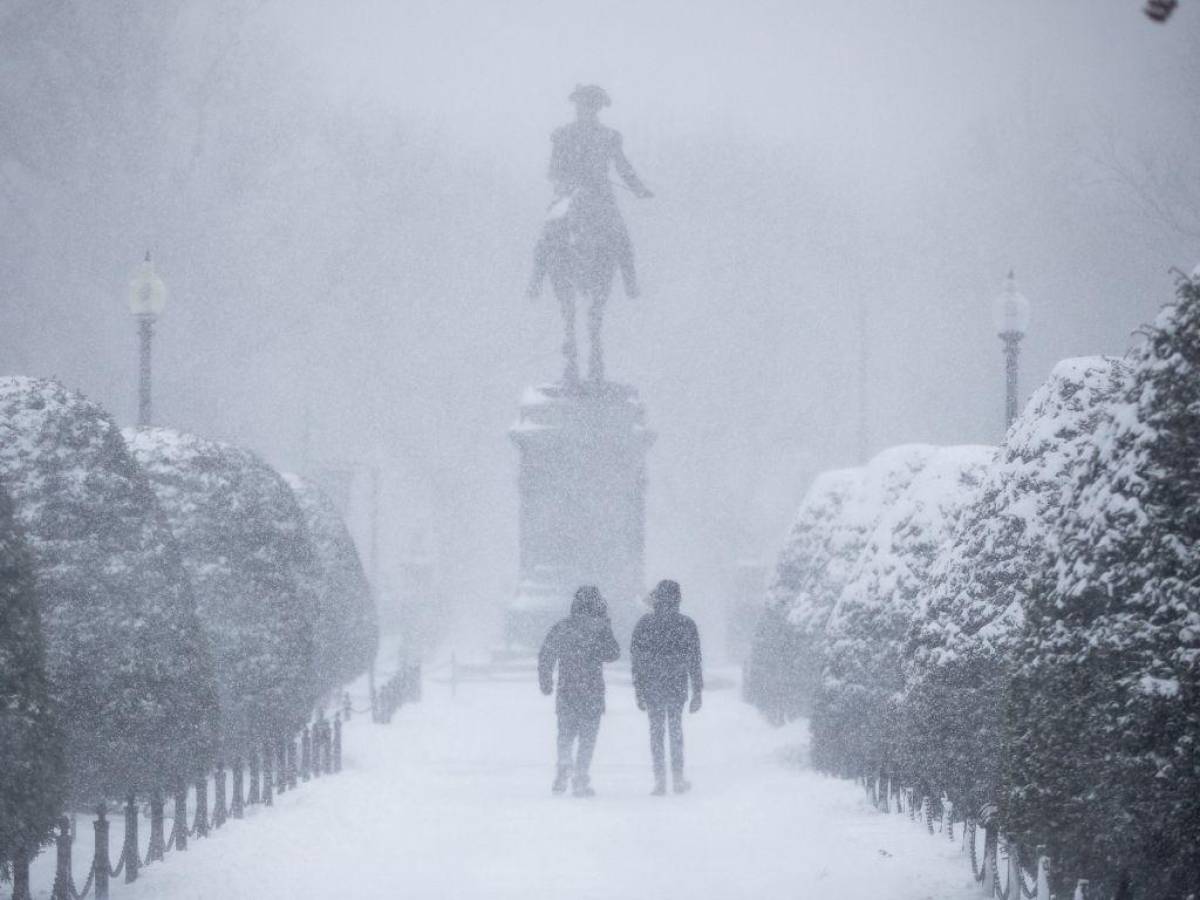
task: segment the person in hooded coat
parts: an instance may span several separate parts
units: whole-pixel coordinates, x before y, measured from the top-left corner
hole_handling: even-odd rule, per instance
[[[702,704],[703,679],[698,628],[692,619],[680,613],[681,592],[677,581],[664,580],[657,585],[651,596],[653,611],[643,616],[635,626],[631,646],[631,659],[634,688],[638,707],[648,713],[651,749],[655,782],[653,795],[663,795],[666,791],[665,733],[669,732],[673,790],[677,793],[687,792],[691,785],[684,776],[684,751],[682,725],[682,711],[691,691],[690,713],[698,713]]]
[[[616,661],[620,655],[620,648],[614,636],[605,601],[597,588],[583,585],[575,594],[569,616],[555,624],[548,633],[539,652],[538,667],[540,689],[546,696],[554,692],[554,670],[557,665],[558,675],[556,704],[557,722],[557,771],[552,790],[555,794],[564,792],[570,779],[575,796],[593,796],[589,772],[602,714],[605,710],[604,663]]]

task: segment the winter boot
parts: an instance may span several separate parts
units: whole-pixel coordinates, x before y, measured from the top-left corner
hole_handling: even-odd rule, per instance
[[[552,785],[552,793],[557,794],[565,793],[570,775],[570,769],[567,767],[559,767],[554,781]]]
[[[595,792],[590,785],[590,779],[585,776],[583,777],[576,777],[573,782],[573,795],[576,797],[591,797],[595,796]]]
[[[664,796],[666,793],[666,784],[665,779],[656,779],[654,788],[651,792],[651,796]]]
[[[682,794],[688,792],[691,788],[690,782],[680,774],[673,776],[673,789],[675,794]]]

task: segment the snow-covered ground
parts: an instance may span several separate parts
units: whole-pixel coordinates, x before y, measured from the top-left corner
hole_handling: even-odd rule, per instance
[[[552,797],[554,717],[552,700],[539,695],[533,679],[460,683],[455,697],[444,682],[426,681],[424,702],[403,708],[389,726],[373,726],[362,716],[346,728],[345,772],[278,797],[274,809],[261,808],[148,869],[135,885],[113,884],[113,899],[370,898],[644,898],[688,900],[789,897],[878,900],[978,898],[960,843],[927,834],[905,816],[877,814],[852,783],[823,777],[803,768],[807,739],[803,723],[774,731],[738,699],[736,688],[710,689],[702,713],[685,717],[692,794],[652,798],[645,722],[618,670],[609,681],[609,710],[602,727],[593,775],[597,798]],[[114,846],[119,848],[120,820],[114,822]]]

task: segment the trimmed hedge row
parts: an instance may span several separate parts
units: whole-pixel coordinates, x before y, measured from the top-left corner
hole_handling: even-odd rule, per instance
[[[1086,877],[1095,896],[1165,898],[1200,894],[1200,597],[1200,275],[1180,280],[1177,301],[1161,313],[1144,344],[1125,361],[1096,358],[1063,362],[1034,396],[992,460],[972,460],[959,484],[943,477],[940,491],[921,485],[928,458],[895,497],[865,486],[897,461],[879,457],[861,471],[817,482],[797,519],[767,604],[773,628],[760,634],[748,672],[747,696],[775,720],[812,709],[813,762],[836,774],[894,779],[925,796],[947,798],[960,818],[982,816],[1024,846],[1046,846],[1059,892]],[[877,506],[870,539],[861,539],[863,502]],[[823,584],[820,615],[806,585]]]
[[[374,606],[354,548],[335,512],[307,484],[294,487],[248,451],[161,429],[122,433],[99,406],[51,381],[3,377],[0,386],[0,702],[0,862],[34,852],[46,839],[64,803],[76,809],[94,802],[173,792],[209,770],[216,761],[246,754],[303,725],[317,700],[364,670],[375,654]]]

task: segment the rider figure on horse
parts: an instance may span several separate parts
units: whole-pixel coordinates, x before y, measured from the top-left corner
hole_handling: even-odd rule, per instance
[[[574,369],[574,295],[578,289],[591,296],[590,327],[592,334],[593,377],[603,377],[603,362],[599,344],[600,324],[607,295],[609,265],[620,270],[627,297],[639,296],[632,245],[615,196],[608,169],[613,166],[631,192],[642,199],[654,196],[635,173],[623,151],[621,133],[600,123],[599,112],[612,103],[606,91],[597,85],[580,85],[567,98],[576,106],[576,120],[553,131],[549,177],[556,191],[543,232],[536,249],[534,270],[528,289],[529,296],[536,298],[547,275],[564,306],[569,333],[565,349],[570,374]]]

